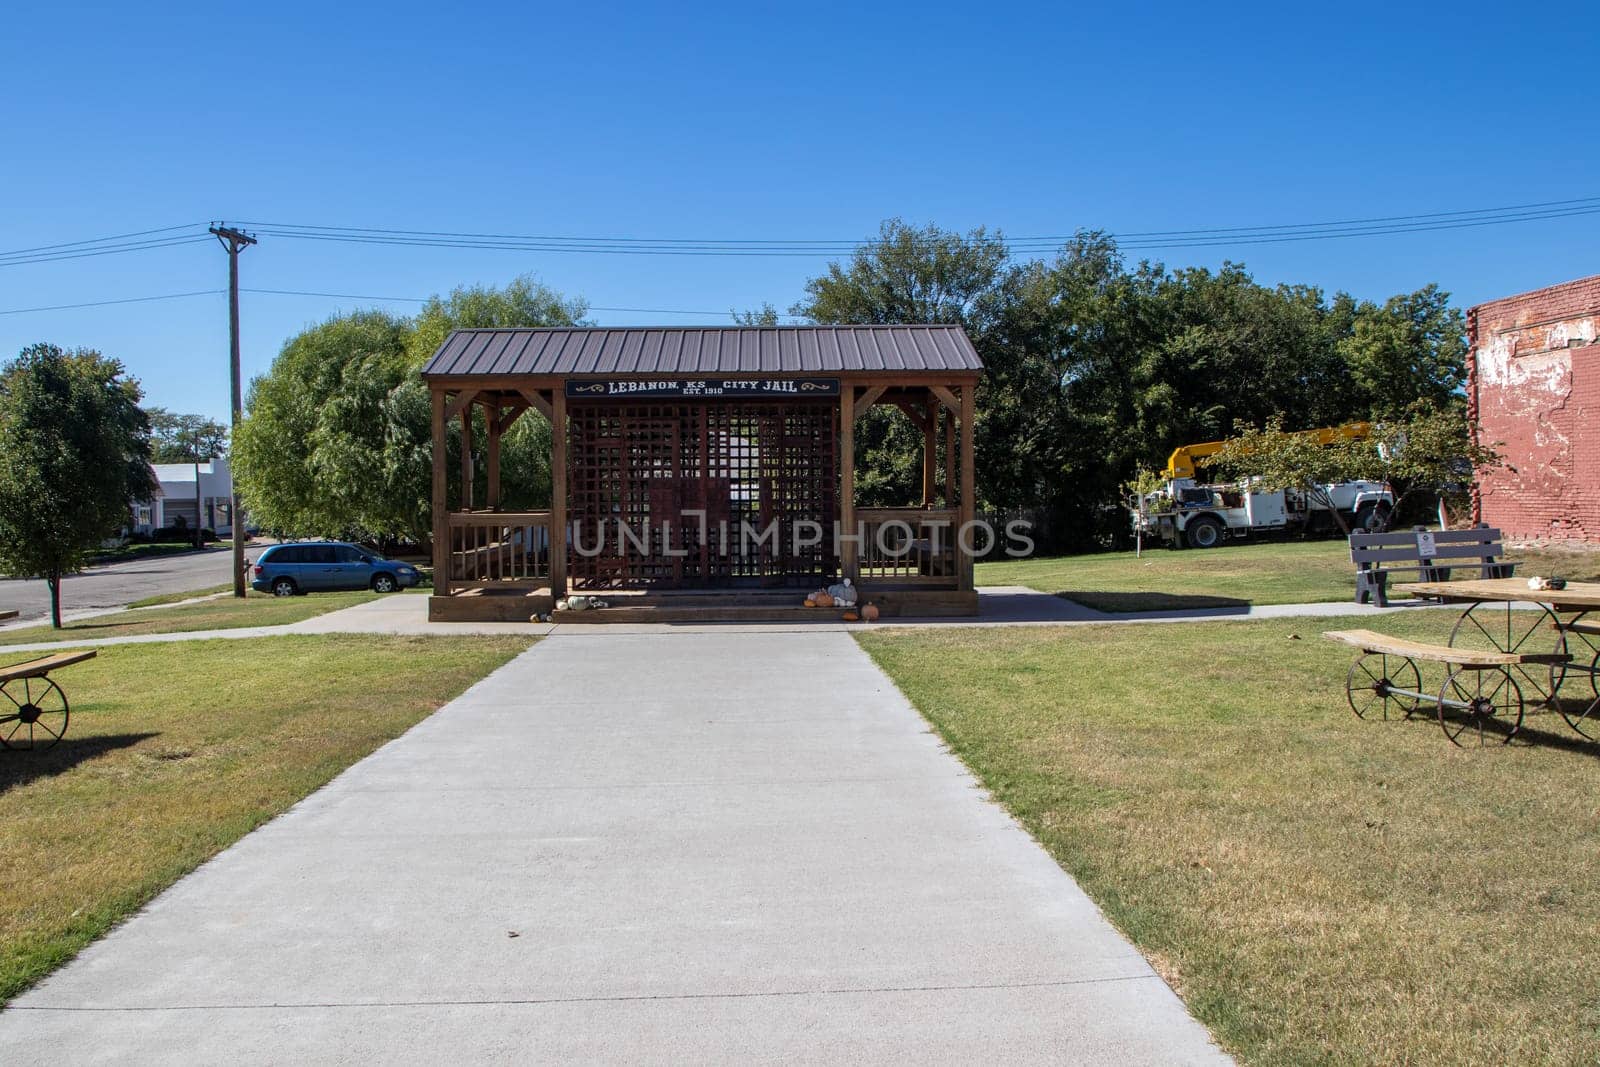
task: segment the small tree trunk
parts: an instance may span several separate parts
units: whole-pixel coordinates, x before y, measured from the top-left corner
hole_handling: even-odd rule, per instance
[[[59,571],[52,571],[47,577],[47,583],[51,598],[51,608],[52,628],[58,630],[62,628],[60,604],[60,588],[61,576]]]

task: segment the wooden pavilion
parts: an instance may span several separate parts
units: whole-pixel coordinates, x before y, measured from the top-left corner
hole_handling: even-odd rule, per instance
[[[570,592],[599,593],[612,605],[591,620],[768,618],[797,610],[807,591],[848,576],[884,614],[977,614],[970,556],[958,550],[958,531],[974,518],[973,396],[983,367],[966,333],[953,325],[694,328],[534,328],[459,330],[451,334],[423,369],[432,396],[434,588],[429,617],[442,620],[527,620]],[[896,508],[857,508],[855,424],[873,405],[890,405],[904,413],[923,436],[921,499]],[[551,507],[545,512],[501,509],[501,437],[511,425],[531,411],[550,421]],[[450,500],[450,428],[459,423],[459,488]],[[474,498],[479,463],[485,496]]]

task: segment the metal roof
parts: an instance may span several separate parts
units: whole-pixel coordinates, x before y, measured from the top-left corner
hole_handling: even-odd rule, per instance
[[[964,329],[950,325],[729,327],[621,327],[470,329],[454,330],[423,368],[423,376],[584,375],[881,372],[936,373],[982,371],[982,363]]]

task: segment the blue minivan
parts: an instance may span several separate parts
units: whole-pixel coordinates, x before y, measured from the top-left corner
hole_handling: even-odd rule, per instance
[[[252,569],[251,588],[283,597],[318,591],[371,589],[376,592],[387,593],[417,585],[420,575],[416,568],[408,564],[386,559],[352,544],[335,542],[304,542],[270,546],[256,560]]]

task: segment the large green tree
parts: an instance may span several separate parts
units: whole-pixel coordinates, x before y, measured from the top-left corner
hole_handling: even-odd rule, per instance
[[[67,351],[49,343],[24,348],[18,358],[0,369],[0,571],[19,577],[44,577],[50,589],[52,626],[61,627],[61,578],[82,566],[88,554],[126,522],[132,501],[150,499],[157,487],[151,468],[150,423],[139,405],[141,390],[119,362],[87,349]]]
[[[156,463],[185,463],[202,462],[226,455],[228,447],[228,427],[203,415],[174,413],[163,407],[147,407],[146,412],[151,427],[152,461]]]
[[[848,259],[810,280],[793,313],[824,323],[952,322],[965,326],[988,370],[978,392],[978,483],[983,506],[1039,509],[1049,528],[1044,541],[1056,549],[1101,545],[1126,534],[1126,516],[1118,506],[1122,485],[1139,470],[1160,466],[1175,445],[1226,437],[1235,422],[1303,429],[1368,418],[1394,419],[1420,398],[1442,412],[1463,381],[1465,345],[1460,314],[1434,285],[1376,304],[1302,285],[1262,286],[1240,264],[1171,270],[1147,261],[1129,265],[1105,233],[1080,232],[1051,259],[1021,260],[1009,256],[1002,237],[979,230],[962,234],[892,221]],[[920,438],[898,413],[875,410],[858,424],[861,503],[902,504],[915,496]]]
[[[254,381],[233,454],[235,474],[252,515],[265,527],[285,534],[421,541],[431,532],[431,404],[419,369],[453,328],[573,325],[583,317],[584,305],[524,277],[502,288],[469,287],[430,300],[414,320],[369,310],[336,316],[289,339],[268,373]],[[549,503],[548,427],[542,419],[524,417],[511,428],[502,444],[503,500],[507,507],[534,507]],[[453,456],[460,454],[457,432],[446,443]],[[449,462],[452,479],[460,464]]]

